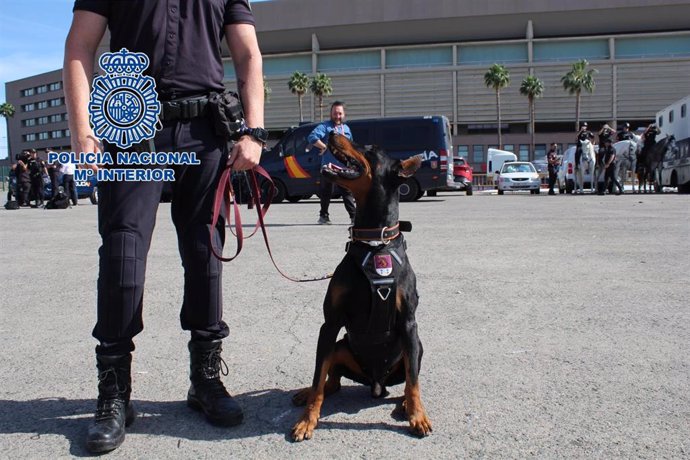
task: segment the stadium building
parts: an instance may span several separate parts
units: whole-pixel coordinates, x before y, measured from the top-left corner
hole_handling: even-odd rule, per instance
[[[253,4],[260,47],[264,56],[264,71],[271,93],[266,108],[266,126],[277,135],[282,129],[299,124],[298,99],[286,86],[292,72],[325,73],[332,79],[333,94],[324,99],[324,114],[334,99],[347,102],[349,119],[414,115],[446,115],[453,127],[455,154],[467,157],[477,171],[482,171],[488,147],[497,146],[497,125],[495,92],[484,84],[484,74],[492,63],[504,64],[510,72],[510,85],[501,91],[503,149],[514,151],[522,160],[543,159],[548,142],[567,144],[574,142],[575,98],[563,89],[561,79],[576,60],[586,59],[596,71],[594,93],[582,95],[580,120],[589,122],[590,129],[597,130],[604,123],[630,122],[636,129],[653,121],[656,111],[690,93],[690,2],[669,0],[623,0],[563,2],[544,0],[352,0],[347,2],[327,0],[278,0]],[[18,110],[10,125],[12,152],[29,147],[42,148],[69,145],[62,91],[50,85],[61,85],[58,71],[8,83],[7,98]],[[536,152],[530,152],[528,99],[519,93],[520,82],[530,73],[544,82],[543,96],[536,100]],[[308,93],[305,97],[305,120],[318,120],[319,112],[316,99]],[[235,86],[232,62],[228,59],[225,66],[228,86]]]

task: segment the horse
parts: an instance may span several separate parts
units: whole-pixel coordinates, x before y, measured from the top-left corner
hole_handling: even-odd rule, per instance
[[[638,160],[638,176],[640,193],[647,193],[647,186],[648,184],[650,193],[654,191],[661,192],[660,178],[657,171],[663,160],[664,156],[668,150],[676,148],[675,135],[670,135],[656,142],[648,148],[642,148]]]
[[[590,140],[587,139],[579,141],[575,154],[575,182],[576,194],[578,188],[580,193],[584,193],[583,189],[584,185],[584,173],[585,171],[591,174],[591,178],[590,182],[591,188],[591,192],[594,192],[595,182],[595,158],[594,147]]]
[[[637,166],[637,156],[639,152],[640,146],[636,140],[625,140],[617,142],[613,145],[616,153],[615,168],[615,176],[619,182],[619,183],[624,184],[629,171],[632,173],[632,192],[636,194],[635,183],[635,174]]]

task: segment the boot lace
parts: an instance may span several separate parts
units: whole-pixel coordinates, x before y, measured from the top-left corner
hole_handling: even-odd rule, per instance
[[[220,349],[209,351],[202,359],[201,366],[201,375],[204,377],[197,384],[202,387],[205,393],[214,398],[228,397],[229,395],[220,378],[220,374],[227,377],[229,370],[227,364],[222,357]]]

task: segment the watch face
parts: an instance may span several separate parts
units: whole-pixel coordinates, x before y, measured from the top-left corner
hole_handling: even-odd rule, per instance
[[[255,128],[252,130],[252,136],[259,140],[265,143],[268,139],[268,131],[262,128]]]

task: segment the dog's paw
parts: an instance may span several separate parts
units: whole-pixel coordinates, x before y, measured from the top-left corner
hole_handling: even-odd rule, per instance
[[[424,412],[422,412],[417,414],[413,414],[409,416],[410,429],[413,434],[420,437],[428,436],[432,431],[432,425],[430,420]]]
[[[316,426],[316,422],[303,418],[293,427],[292,432],[292,438],[294,442],[300,442],[304,440],[308,440],[312,438],[314,430]]]
[[[308,387],[300,390],[292,396],[292,401],[295,406],[303,406],[307,403],[310,393],[311,389],[312,388]]]

